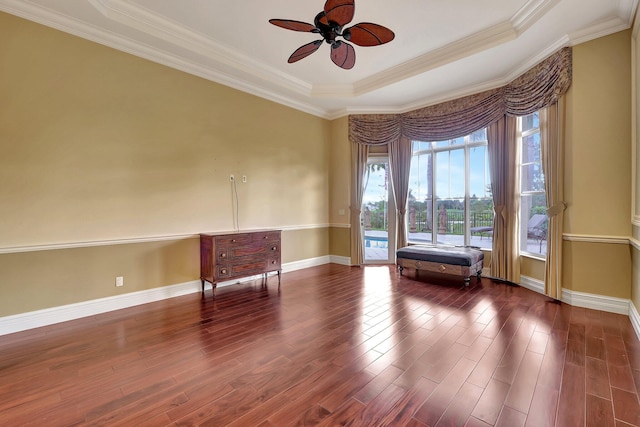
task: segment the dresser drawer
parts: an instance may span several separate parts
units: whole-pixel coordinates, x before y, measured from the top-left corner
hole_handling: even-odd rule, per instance
[[[279,281],[281,270],[281,231],[262,230],[264,231],[211,234],[200,234],[201,276],[204,292],[204,280],[212,283],[214,290],[217,282],[229,280],[277,271]]]
[[[225,246],[232,246],[248,244],[252,241],[251,236],[246,234],[239,235],[231,235],[219,236],[215,237],[215,245],[218,247]]]
[[[252,236],[252,240],[255,241],[269,242],[272,241],[279,241],[280,239],[280,232],[258,232],[260,233],[256,233]]]

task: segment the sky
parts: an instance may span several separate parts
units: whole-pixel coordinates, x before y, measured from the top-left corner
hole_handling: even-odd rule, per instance
[[[436,153],[436,191],[439,198],[461,198],[465,197],[464,188],[464,148]],[[487,190],[490,183],[488,164],[486,160],[486,146],[470,148],[470,196],[489,197]],[[424,201],[427,195],[427,174],[428,154],[413,157],[410,175],[410,189],[417,200]],[[385,171],[373,171],[369,176],[368,186],[363,199],[364,203],[385,200],[387,193],[385,189]]]

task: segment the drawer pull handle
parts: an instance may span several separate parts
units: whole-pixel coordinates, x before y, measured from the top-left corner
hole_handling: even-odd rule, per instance
[[[226,258],[226,253],[221,253],[220,256],[222,258]]]
[[[272,251],[276,251],[277,250],[277,246],[273,246],[271,249]]]
[[[221,269],[221,274],[226,274],[227,272],[227,270],[225,269]]]
[[[232,243],[235,243],[236,241],[236,239],[232,239]]]
[[[268,239],[268,236],[265,236],[262,238],[267,239]]]
[[[273,261],[270,263],[275,264],[276,264],[276,261]]]

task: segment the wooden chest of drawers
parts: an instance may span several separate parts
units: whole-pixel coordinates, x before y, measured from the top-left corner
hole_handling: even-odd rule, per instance
[[[277,271],[279,283],[281,272],[281,230],[266,230],[264,231],[240,232],[200,234],[200,251],[202,291],[204,292],[205,280],[213,285],[214,295],[217,282],[260,274],[266,275],[268,272]]]

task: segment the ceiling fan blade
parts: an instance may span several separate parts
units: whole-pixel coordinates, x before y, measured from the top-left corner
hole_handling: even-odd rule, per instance
[[[270,19],[269,22],[274,25],[287,29],[295,31],[304,32],[320,32],[314,25],[300,21],[283,19]]]
[[[387,43],[394,39],[395,35],[391,30],[383,26],[377,24],[364,22],[365,23],[359,23],[349,28],[344,30],[343,35],[345,39],[350,41],[359,46],[375,46]]]
[[[323,42],[322,40],[317,40],[310,43],[304,45],[299,48],[295,51],[293,53],[288,59],[288,63],[293,63],[298,61],[308,56],[316,51],[320,47]]]
[[[334,22],[340,26],[343,26],[350,22],[353,18],[355,10],[355,0],[327,0],[324,7],[326,18],[329,22]]]
[[[344,69],[350,69],[354,67],[356,58],[355,54],[355,50],[352,45],[341,41],[337,41],[331,45],[331,58],[334,63],[340,67]]]

